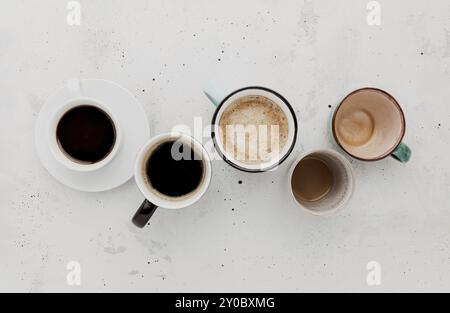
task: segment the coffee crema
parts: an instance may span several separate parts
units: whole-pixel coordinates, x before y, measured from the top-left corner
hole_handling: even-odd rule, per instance
[[[289,125],[287,117],[284,111],[275,102],[268,98],[263,96],[245,96],[233,102],[223,113],[219,122],[220,137],[225,151],[235,159],[243,163],[253,165],[279,158],[281,152],[287,144],[289,129]]]
[[[58,144],[60,148],[69,158],[78,163],[83,164],[95,164],[105,159],[112,151],[116,142],[116,129],[112,120],[108,114],[99,108],[91,105],[80,105],[70,110],[63,115],[57,126],[56,135]]]

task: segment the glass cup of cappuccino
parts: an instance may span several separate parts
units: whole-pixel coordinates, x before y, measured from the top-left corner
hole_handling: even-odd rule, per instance
[[[213,117],[212,124],[212,136],[216,149],[222,158],[230,165],[239,170],[252,173],[265,172],[274,169],[286,160],[294,148],[296,142],[298,127],[295,112],[287,100],[277,92],[263,87],[245,87],[230,94],[220,103]]]

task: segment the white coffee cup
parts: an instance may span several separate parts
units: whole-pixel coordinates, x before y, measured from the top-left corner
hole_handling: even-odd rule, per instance
[[[341,154],[333,150],[328,150],[317,150],[306,153],[297,158],[290,169],[289,178],[289,189],[292,197],[296,204],[302,208],[307,212],[319,216],[325,216],[335,214],[346,206],[350,200],[354,192],[355,186],[355,179],[353,169],[349,161]],[[301,162],[307,158],[311,158],[322,161],[328,168],[332,175],[332,183],[331,187],[327,193],[317,201],[307,201],[301,198],[294,189],[293,183],[294,173]]]
[[[211,179],[212,173],[212,169],[210,157],[200,142],[187,134],[175,133],[170,133],[162,134],[151,139],[141,150],[136,160],[135,167],[135,180],[138,187],[146,199],[133,218],[133,222],[137,227],[144,228],[158,207],[169,209],[181,209],[192,205],[201,199],[208,189]],[[155,150],[165,143],[174,141],[193,150],[195,155],[199,156],[202,163],[203,175],[198,187],[192,192],[187,195],[180,197],[172,197],[162,194],[151,185],[149,177],[147,177],[146,169],[147,163]],[[183,179],[183,177],[177,177],[174,179]]]
[[[286,160],[293,150],[297,139],[298,125],[295,112],[289,102],[280,94],[270,89],[263,87],[247,87],[238,90],[227,96],[218,106],[212,120],[213,129],[211,134],[217,151],[228,164],[239,170],[252,173],[265,172],[274,169]],[[238,100],[248,96],[255,96],[267,98],[278,106],[282,111],[286,117],[288,128],[286,143],[282,149],[277,152],[277,157],[266,160],[259,163],[251,164],[241,161],[227,151],[226,144],[220,139],[220,123],[223,115],[231,105]]]
[[[100,101],[95,99],[83,96],[79,80],[74,79],[74,80],[69,81],[67,87],[72,97],[66,102],[61,105],[54,113],[49,124],[49,147],[55,159],[62,165],[71,170],[81,172],[90,172],[98,170],[104,167],[111,162],[118,153],[122,140],[122,133],[118,119],[115,116],[108,106]],[[63,150],[58,141],[57,134],[58,125],[64,115],[71,110],[78,107],[87,105],[95,107],[101,110],[109,117],[113,124],[115,129],[115,137],[114,146],[106,157],[100,161],[92,164],[87,164],[76,160],[72,158]]]

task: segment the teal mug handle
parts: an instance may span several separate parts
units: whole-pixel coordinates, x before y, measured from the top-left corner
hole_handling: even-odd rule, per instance
[[[401,143],[392,154],[392,157],[402,163],[406,163],[411,159],[412,153],[411,149],[405,144],[403,143]]]
[[[206,96],[215,107],[218,107],[220,104],[220,102],[218,101],[207,92],[205,90],[204,93]]]

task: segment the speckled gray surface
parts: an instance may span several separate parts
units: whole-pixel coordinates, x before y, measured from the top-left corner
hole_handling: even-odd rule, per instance
[[[446,0],[407,0],[381,1],[382,18],[380,26],[367,26],[367,2],[358,0],[234,1],[82,0],[82,25],[70,28],[66,23],[66,2],[57,0],[2,0],[0,6],[0,234],[0,291],[46,292],[121,291],[450,291],[450,167],[449,163],[450,113],[450,3]],[[264,85],[277,90],[290,100],[298,113],[300,130],[296,153],[277,171],[260,175],[243,174],[218,161],[213,162],[214,175],[210,190],[198,204],[181,211],[158,210],[148,229],[138,230],[128,222],[143,198],[132,181],[111,192],[88,194],[73,191],[59,184],[41,166],[34,149],[34,125],[39,111],[48,96],[72,77],[109,79],[126,87],[142,102],[150,120],[152,134],[168,131],[176,124],[194,125],[194,115],[209,121],[214,109],[201,92],[204,88],[217,97],[245,85]],[[338,216],[324,219],[309,216],[290,201],[286,180],[288,168],[297,152],[323,147],[336,148],[329,133],[329,121],[334,108],[349,91],[368,85],[385,89],[396,97],[405,110],[408,126],[405,141],[415,153],[410,163],[404,166],[392,159],[370,164],[353,161],[358,182],[357,191],[349,207]],[[378,261],[382,268],[382,286],[369,287],[366,282],[368,261]],[[66,265],[72,260],[81,264],[81,286],[68,286]]]

